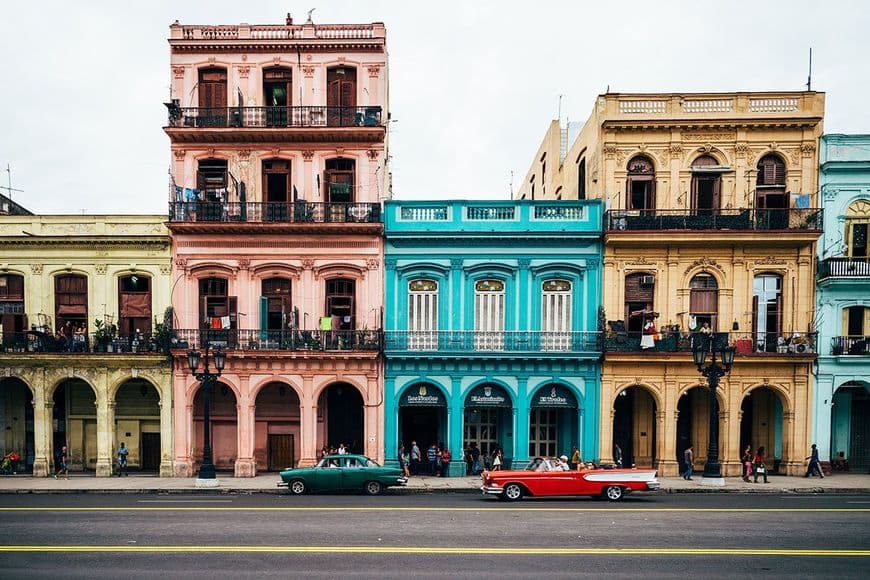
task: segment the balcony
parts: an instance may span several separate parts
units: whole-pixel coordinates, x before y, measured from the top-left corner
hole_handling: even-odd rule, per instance
[[[63,337],[39,331],[27,331],[15,333],[3,332],[0,341],[0,353],[11,354],[67,354],[71,355],[92,354],[164,354],[168,352],[163,344],[167,339],[156,334],[138,333],[134,335],[114,337],[94,334],[86,334]]]
[[[191,142],[208,141],[229,142],[253,140],[284,141],[289,142],[319,140],[376,141],[382,139],[385,133],[385,120],[381,106],[340,107],[326,106],[275,106],[207,108],[197,107],[179,107],[177,101],[166,104],[168,111],[168,123],[165,130],[174,142]]]
[[[831,354],[835,356],[857,356],[870,357],[870,336],[840,336],[831,338]]]
[[[343,231],[352,232],[358,229],[363,233],[371,228],[371,224],[377,224],[379,231],[382,218],[380,203],[320,203],[300,201],[291,203],[231,202],[198,202],[170,202],[169,207],[169,221],[174,230],[187,224],[194,229],[205,228],[209,231],[217,231],[222,226],[232,225],[231,230],[235,232],[241,226],[248,224],[255,224],[260,228],[272,226],[283,231],[289,226],[298,226],[312,232],[312,226],[318,225],[329,228],[331,224],[346,224],[339,227]],[[352,229],[351,225],[359,225]]]
[[[732,332],[716,334],[727,334],[729,344],[736,347],[736,355],[787,355],[796,356],[815,355],[817,351],[817,333],[746,333]],[[603,352],[608,353],[691,353],[701,333],[671,332],[659,332],[658,340],[654,340],[653,346],[646,348],[640,345],[643,337],[640,333],[607,333],[603,341]]]
[[[852,279],[861,278],[870,280],[870,258],[866,257],[833,257],[819,261],[818,266],[818,279],[821,280],[833,278],[843,278]]]
[[[558,354],[563,353],[598,352],[600,348],[600,332],[557,332],[523,331],[486,332],[472,331],[385,331],[384,336],[384,351],[390,352],[411,351],[414,355],[456,353],[547,353]]]
[[[817,232],[822,228],[822,209],[732,209],[710,210],[657,210],[608,210],[605,214],[605,229],[608,234],[623,232],[644,231],[720,231],[724,230],[753,232],[762,231],[795,230]]]
[[[377,330],[357,330],[335,331],[307,330],[240,330],[236,329],[224,330],[208,330],[187,329],[174,331],[175,335],[172,345],[172,349],[204,349],[207,343],[212,347],[217,347],[231,351],[282,351],[305,352],[330,351],[362,351],[379,352],[381,348],[381,332]]]

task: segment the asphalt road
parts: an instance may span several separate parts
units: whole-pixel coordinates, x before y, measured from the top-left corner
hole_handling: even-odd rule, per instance
[[[0,495],[0,577],[103,578],[132,577],[201,578],[278,576],[326,578],[491,577],[673,577],[691,575],[710,577],[867,577],[870,561],[870,495],[654,495],[630,497],[616,504],[586,499],[530,499],[514,505],[470,494],[388,495],[377,497],[352,496],[196,495]]]

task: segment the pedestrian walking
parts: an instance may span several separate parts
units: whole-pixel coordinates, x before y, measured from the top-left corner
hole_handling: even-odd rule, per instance
[[[412,475],[419,475],[422,456],[421,451],[415,440],[412,440],[412,444],[410,454],[410,471]]]
[[[766,466],[765,447],[761,445],[757,450],[753,459],[754,475],[753,483],[758,483],[758,478],[759,474],[763,475],[763,479],[764,483],[768,483]]]
[[[399,464],[402,470],[405,477],[410,477],[409,466],[409,457],[405,449],[404,445],[400,445],[398,451],[398,458]]]
[[[428,470],[428,475],[433,476],[437,475],[438,450],[436,444],[433,442],[427,450]]]
[[[623,463],[622,449],[618,443],[614,443],[614,451],[613,455],[614,457],[614,461],[617,467],[622,467]]]
[[[61,450],[56,457],[56,472],[52,475],[56,480],[61,476],[68,480],[68,450],[66,446],[62,446]]]
[[[452,460],[452,454],[448,448],[444,448],[441,453],[441,477],[449,477],[449,467]]]
[[[820,478],[824,478],[821,467],[817,446],[816,444],[811,444],[811,455],[805,459],[809,460],[807,471],[804,477],[809,477],[817,472]]]
[[[128,476],[127,470],[129,449],[125,446],[125,442],[121,442],[118,451],[118,476]]]
[[[750,482],[750,477],[752,474],[752,461],[753,457],[750,445],[747,445],[744,449],[743,453],[741,457],[741,461],[743,468],[743,475],[742,479],[746,482]]]
[[[470,444],[470,453],[472,461],[472,471],[471,475],[477,475],[480,471],[480,451],[475,441]]]
[[[684,455],[685,471],[683,474],[683,478],[686,480],[692,480],[694,455],[693,452],[693,446],[689,445],[684,451]]]
[[[502,466],[503,462],[503,453],[501,449],[498,449],[495,456],[493,460],[493,471],[501,471]]]
[[[576,470],[582,461],[581,455],[579,450],[577,446],[573,446],[572,451],[571,460],[571,464],[570,466],[572,470]]]

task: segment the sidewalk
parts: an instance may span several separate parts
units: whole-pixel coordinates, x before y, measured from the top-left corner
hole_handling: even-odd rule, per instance
[[[285,488],[277,488],[278,474],[259,475],[253,478],[235,478],[218,475],[219,487],[215,489],[200,489],[195,487],[195,478],[165,478],[133,475],[127,477],[98,478],[88,475],[72,474],[69,480],[56,480],[52,478],[36,478],[22,475],[0,477],[0,494],[25,493],[94,493],[141,494],[156,493],[179,494],[202,493],[288,493]],[[726,486],[717,488],[702,486],[698,475],[693,481],[686,481],[679,477],[660,478],[664,493],[870,493],[870,475],[852,474],[837,474],[824,479],[780,476],[770,476],[768,484],[745,483],[739,478],[726,478]],[[391,493],[479,493],[480,477],[440,478],[436,477],[412,477],[405,488],[391,488]]]

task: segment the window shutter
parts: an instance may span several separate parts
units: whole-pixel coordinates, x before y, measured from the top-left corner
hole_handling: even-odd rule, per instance
[[[863,311],[863,336],[867,337],[870,336],[870,308],[864,306]]]
[[[200,296],[200,315],[199,317],[200,321],[200,325],[205,328],[209,328],[209,321],[207,305],[207,296]]]
[[[841,311],[841,334],[846,337],[849,333],[849,308],[843,308]]]
[[[237,307],[238,300],[236,296],[229,296],[228,299],[229,310],[228,314],[230,317],[230,328],[237,328],[237,319],[238,305]]]
[[[259,322],[261,333],[261,339],[266,339],[266,331],[268,328],[268,298],[262,295],[259,300],[260,314],[259,318]]]

